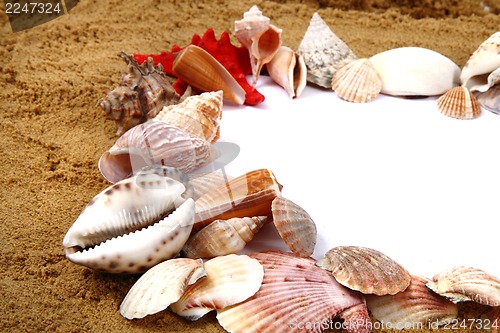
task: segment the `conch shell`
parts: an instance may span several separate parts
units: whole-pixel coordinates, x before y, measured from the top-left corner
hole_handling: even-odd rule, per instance
[[[266,66],[269,76],[277,83],[285,89],[290,98],[298,98],[306,85],[307,81],[307,69],[303,57],[288,47],[284,46],[281,46],[270,62]]]
[[[235,21],[235,35],[239,42],[249,50],[250,59],[252,68],[253,80],[254,86],[257,81],[261,70],[264,64],[269,63],[278,50],[281,45],[281,34],[282,30],[270,24],[270,19],[262,14],[257,6],[252,6],[249,11],[245,12],[242,20]]]

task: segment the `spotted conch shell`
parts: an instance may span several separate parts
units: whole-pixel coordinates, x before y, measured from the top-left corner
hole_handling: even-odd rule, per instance
[[[328,88],[332,88],[332,78],[336,71],[357,58],[353,51],[333,32],[323,20],[318,13],[314,13],[310,22],[307,30],[296,52],[303,56],[307,69],[307,80],[322,87]]]
[[[264,64],[269,63],[278,50],[281,45],[281,34],[282,30],[270,24],[270,19],[262,14],[257,6],[252,6],[249,11],[245,12],[242,20],[235,21],[235,35],[239,42],[249,50],[250,59],[252,68],[253,80],[254,85],[257,81],[261,70]]]
[[[307,69],[303,57],[288,47],[284,46],[281,46],[270,62],[266,66],[269,76],[277,83],[284,88],[290,98],[298,98],[306,85],[307,81]]]
[[[153,120],[160,121],[176,126],[196,137],[201,138],[209,142],[214,142],[220,137],[220,121],[222,117],[223,94],[220,90],[216,92],[208,92],[186,98],[184,101],[178,104],[164,107]]]

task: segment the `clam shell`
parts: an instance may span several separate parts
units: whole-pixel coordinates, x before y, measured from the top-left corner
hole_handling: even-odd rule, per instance
[[[339,283],[351,289],[360,291],[364,294],[386,295],[388,294],[393,295],[406,289],[410,283],[411,277],[409,273],[400,265],[389,257],[378,251],[369,248],[354,246],[340,246],[334,248],[327,252],[324,258],[320,259],[317,263],[318,266],[331,272],[332,274]]]
[[[266,216],[248,218],[250,217],[239,218],[233,218],[226,220],[218,220],[214,221],[202,229],[190,238],[183,248],[183,254],[189,258],[212,258],[218,256],[236,253],[242,250],[248,242],[252,240],[254,236],[262,227],[268,221]]]
[[[466,88],[462,86],[453,88],[440,97],[437,101],[437,106],[441,113],[450,117],[461,119],[473,119],[478,117],[481,112],[481,108],[475,96]]]
[[[239,105],[244,104],[246,92],[224,67],[211,55],[206,51],[199,47],[194,45],[190,45],[185,48],[176,56],[172,66],[173,72],[186,83],[204,92],[217,91],[222,90],[224,99],[229,100]]]
[[[332,88],[341,98],[350,102],[363,103],[373,100],[380,92],[382,86],[382,82],[377,73],[373,65],[369,59],[363,58],[353,61],[340,69],[334,74],[332,82]]]
[[[478,95],[477,98],[478,102],[483,108],[496,114],[500,114],[500,84],[498,84],[493,86],[487,91]]]
[[[271,214],[271,203],[276,196],[280,195],[282,186],[278,183],[272,171],[265,169],[260,169],[252,171],[240,176],[217,188],[205,194],[196,200],[196,211],[195,224],[192,231],[198,231],[213,221],[219,219],[226,220],[234,217],[257,216],[267,216]]]
[[[192,284],[202,277],[206,276],[202,261],[184,258],[176,258],[159,263],[144,273],[136,282],[128,292],[120,306],[120,311],[121,315],[128,319],[132,319],[141,318],[164,310],[171,304],[177,301],[184,293],[188,285]]]
[[[463,86],[472,91],[486,92],[494,83],[494,79],[489,79],[489,74],[500,68],[500,30],[490,36],[487,40],[485,40],[471,56],[462,70],[460,77]]]
[[[244,255],[240,255],[230,254],[230,255],[213,258],[205,263],[205,269],[208,277],[199,280],[188,288],[179,300],[171,305],[171,310],[176,313],[190,320],[196,320],[212,310],[217,309],[221,309],[243,301],[255,294],[259,289],[261,285],[264,273],[262,265],[256,260]]]
[[[272,333],[300,331],[299,325],[311,324],[310,332],[319,332],[323,331],[321,324],[329,321],[345,310],[357,305],[364,304],[364,300],[361,295],[338,284],[330,274],[314,265],[314,260],[307,258],[301,258],[289,253],[274,251],[251,254],[250,256],[258,260],[264,268],[264,276],[261,287],[257,293],[245,301],[218,311],[217,318],[222,327],[229,332],[268,332]]]
[[[306,85],[307,81],[307,69],[303,57],[289,48],[282,45],[270,62],[266,66],[269,75],[273,80],[275,82],[284,88],[290,98],[294,98],[299,97]]]
[[[201,138],[209,142],[214,142],[220,137],[220,121],[222,117],[223,97],[223,92],[220,90],[216,92],[208,92],[186,98],[184,101],[178,104],[164,107],[153,120],[160,121],[176,126],[196,137]]]
[[[109,150],[102,154],[99,160],[98,166],[101,173],[107,180],[113,183],[125,178],[148,166],[166,165],[180,170],[186,173],[194,171],[211,160],[211,146],[205,139],[195,137],[175,126],[159,121],[149,121],[133,128],[122,135]]]
[[[384,51],[369,58],[374,66],[382,81],[381,93],[398,96],[431,96],[443,94],[460,83],[460,68],[450,59],[439,53],[428,49],[417,47],[402,47]]]
[[[448,298],[455,303],[466,301],[473,301],[480,304],[492,306],[500,306],[500,280],[497,278],[479,269],[471,267],[459,266],[442,272],[436,275],[433,280],[427,283],[427,287],[440,295]]]
[[[332,78],[336,71],[357,58],[353,51],[334,33],[322,19],[318,13],[314,13],[303,38],[296,52],[303,56],[307,69],[307,80],[322,87],[331,88],[332,84]]]
[[[424,325],[429,324],[443,324],[457,318],[458,313],[458,309],[457,305],[429,290],[425,285],[429,280],[425,278],[417,276],[412,276],[410,284],[406,290],[394,295],[377,296],[371,295],[366,296],[367,305],[374,319],[386,323],[390,323],[393,328],[404,328],[411,323],[414,328],[417,323]]]
[[[272,210],[273,221],[280,236],[291,251],[296,255],[302,257],[309,257],[314,251],[317,235],[316,225],[308,213],[301,207],[288,199],[278,196],[272,202],[271,210]]]

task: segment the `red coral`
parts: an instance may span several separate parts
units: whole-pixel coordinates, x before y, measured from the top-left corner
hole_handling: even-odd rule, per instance
[[[245,104],[250,105],[256,105],[264,101],[265,97],[246,81],[246,75],[252,74],[248,50],[243,46],[237,47],[231,44],[230,38],[228,32],[224,31],[219,40],[217,40],[213,29],[209,27],[201,38],[197,33],[192,38],[190,45],[195,45],[203,49],[209,53],[226,68],[246,92],[245,100]],[[141,64],[149,58],[147,57],[152,57],[155,65],[161,64],[164,68],[164,72],[169,75],[175,76],[172,70],[174,55],[184,49],[174,44],[170,52],[163,51],[159,54],[153,54],[149,55],[143,54],[133,54],[136,61]],[[174,85],[180,95],[184,92],[179,88],[187,86],[179,78]]]

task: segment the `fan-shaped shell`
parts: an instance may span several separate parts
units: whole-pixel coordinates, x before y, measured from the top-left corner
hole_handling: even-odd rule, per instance
[[[303,56],[307,69],[307,80],[322,87],[331,88],[332,84],[332,78],[336,71],[357,58],[353,51],[334,33],[323,20],[318,13],[314,13],[304,36],[296,52]]]
[[[273,200],[271,209],[274,223],[278,232],[285,243],[292,252],[298,256],[303,257],[311,256],[314,251],[317,235],[317,231],[315,223],[308,213],[301,207],[288,199],[278,196]]]
[[[269,75],[273,80],[275,82],[284,88],[290,98],[294,98],[299,97],[306,85],[307,81],[307,69],[303,57],[289,48],[282,45],[270,62],[266,66]]]
[[[256,260],[244,255],[240,255],[230,254],[230,255],[213,258],[205,263],[205,269],[208,277],[199,280],[194,284],[188,287],[186,291],[178,301],[171,305],[172,311],[190,320],[196,320],[212,310],[217,309],[221,309],[243,301],[255,294],[259,289],[263,279],[264,271],[262,265]]]
[[[440,112],[450,117],[461,119],[473,119],[478,117],[481,112],[481,108],[475,96],[466,88],[462,86],[457,87],[453,88],[440,97],[437,101],[437,106]]]
[[[381,252],[369,248],[354,246],[340,246],[334,248],[327,252],[324,258],[320,259],[317,263],[318,266],[332,272],[332,274],[339,283],[351,289],[360,291],[365,294],[385,295],[389,294],[393,295],[406,289],[410,283],[411,277],[409,273],[399,264]]]
[[[334,74],[332,82],[332,88],[341,98],[350,102],[362,103],[371,101],[379,94],[382,86],[382,82],[377,73],[373,65],[369,59],[363,58],[353,61],[340,69]]]
[[[382,296],[368,295],[366,297],[367,305],[374,319],[386,323],[390,323],[393,328],[404,328],[410,325],[415,328],[417,323],[425,325],[431,323],[434,325],[449,322],[457,317],[458,313],[458,309],[457,305],[429,290],[425,285],[429,280],[425,278],[417,276],[412,276],[410,284],[407,289],[394,295],[386,295]]]
[[[140,277],[128,292],[120,306],[120,311],[121,315],[128,319],[142,318],[149,315],[165,310],[171,304],[177,301],[184,293],[188,285],[192,284],[202,277],[206,276],[202,260],[196,260],[184,258],[175,258],[158,264],[147,271]]]
[[[477,98],[478,102],[483,108],[496,114],[500,114],[500,84],[498,84],[492,87],[487,91],[478,95]]]
[[[500,306],[500,280],[482,270],[472,267],[458,266],[442,272],[436,275],[433,280],[427,283],[427,287],[439,294],[448,298],[455,303],[465,301],[473,301],[480,304],[492,306]]]

